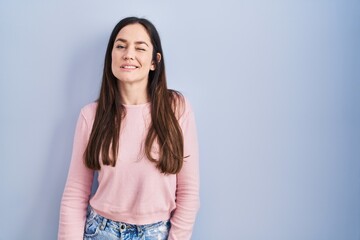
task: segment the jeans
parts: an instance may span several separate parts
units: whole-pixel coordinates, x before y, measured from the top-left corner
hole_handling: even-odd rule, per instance
[[[170,221],[161,221],[156,223],[144,225],[137,225],[129,224],[122,222],[113,221],[97,214],[89,205],[84,232],[84,240],[167,240],[170,228]]]

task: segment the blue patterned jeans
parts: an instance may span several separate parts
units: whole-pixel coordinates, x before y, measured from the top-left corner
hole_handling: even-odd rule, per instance
[[[110,220],[98,214],[89,206],[87,216],[84,233],[84,240],[167,240],[170,227],[170,221],[161,221],[153,224],[141,225],[136,225],[119,222]]]

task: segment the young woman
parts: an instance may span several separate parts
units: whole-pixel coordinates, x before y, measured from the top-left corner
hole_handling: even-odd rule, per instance
[[[199,181],[198,148],[194,114],[188,102],[179,92],[167,89],[163,51],[158,33],[152,23],[142,18],[129,17],[120,21],[112,31],[106,51],[102,82],[99,99],[82,108],[78,119],[74,138],[72,158],[61,204],[58,239],[74,240],[83,239],[157,239],[186,240],[191,238],[192,231],[199,205]],[[98,189],[90,199],[94,171],[98,171]]]

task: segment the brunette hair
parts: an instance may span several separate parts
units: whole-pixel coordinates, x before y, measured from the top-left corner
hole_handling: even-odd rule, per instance
[[[120,30],[124,27],[131,24],[141,24],[146,30],[151,40],[153,47],[152,59],[155,65],[155,71],[149,71],[147,90],[150,99],[151,117],[151,121],[145,142],[145,153],[147,158],[151,161],[155,163],[160,172],[168,174],[175,174],[179,172],[182,167],[184,158],[183,147],[183,138],[182,131],[178,122],[178,107],[184,104],[183,96],[178,92],[167,88],[164,59],[160,38],[155,26],[148,19],[133,17],[129,17],[121,20],[114,28],[110,36],[106,52],[103,73],[102,82],[94,122],[88,143],[84,154],[85,164],[89,169],[100,170],[100,158],[104,165],[108,165],[115,166],[119,147],[119,135],[122,121],[126,114],[126,109],[121,102],[121,95],[117,84],[118,80],[113,74],[111,67],[112,58],[111,55],[115,39]],[[151,155],[151,149],[154,143],[159,145],[159,151],[158,160]],[[161,62],[157,58],[157,53],[161,53]]]

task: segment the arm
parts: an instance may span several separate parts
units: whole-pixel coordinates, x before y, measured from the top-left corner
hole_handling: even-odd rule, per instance
[[[86,216],[86,211],[91,190],[93,178],[93,170],[88,169],[84,164],[83,154],[87,145],[89,134],[89,128],[82,109],[79,116],[77,123],[74,137],[72,157],[68,174],[67,180],[62,198],[61,204],[59,225],[58,238],[60,240],[66,240],[83,239],[83,235]]]
[[[184,159],[183,167],[177,176],[176,208],[170,220],[171,222],[171,227],[168,240],[187,240],[191,239],[193,227],[199,207],[199,154],[197,137],[195,119],[194,115],[189,104],[186,102],[186,111],[183,117],[183,121],[180,122],[183,132],[184,142],[184,156],[190,156]]]

